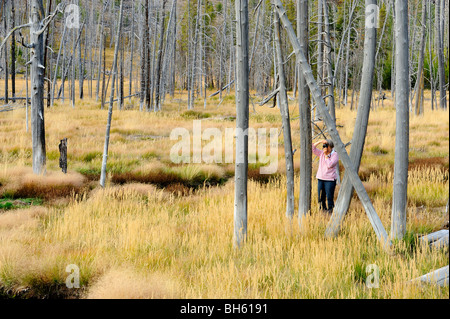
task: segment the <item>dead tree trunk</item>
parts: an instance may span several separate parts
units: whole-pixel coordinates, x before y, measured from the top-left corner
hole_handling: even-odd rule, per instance
[[[420,51],[418,67],[418,72],[416,82],[416,88],[415,111],[416,115],[421,115],[421,105],[425,102],[421,98],[424,89],[422,84],[423,82],[423,74],[424,56],[426,36],[426,16],[427,12],[426,7],[427,7],[426,0],[422,0],[422,35],[420,47]]]
[[[311,144],[312,140],[310,98],[309,89],[304,76],[300,69],[299,63],[297,61],[299,107],[300,123],[300,172],[299,195],[299,207],[298,209],[300,226],[302,218],[310,212],[311,208],[312,171],[312,148]],[[309,54],[308,45],[309,34],[308,27],[309,23],[308,10],[308,0],[297,0],[297,35],[301,49],[303,50],[306,59],[308,59]]]
[[[196,75],[197,69],[196,71],[197,51],[199,33],[200,13],[201,2],[202,1],[198,0],[197,5],[197,11],[196,18],[194,35],[193,52],[191,77],[190,86],[190,95],[188,109],[193,109],[194,107],[195,82]]]
[[[392,212],[391,239],[402,239],[406,231],[407,188],[408,174],[409,142],[409,93],[410,89],[409,80],[409,48],[408,25],[408,0],[396,0],[395,7],[395,19],[396,49],[395,53],[396,73],[395,81],[396,93],[395,99],[396,117],[396,130],[395,149],[394,172]]]
[[[235,178],[235,191],[234,214],[234,246],[239,248],[246,239],[247,233],[247,193],[248,171],[248,136],[249,114],[249,47],[248,4],[248,0],[235,0],[236,16],[236,61],[237,65],[236,70],[236,151]]]
[[[293,156],[289,110],[287,93],[286,88],[286,82],[284,68],[284,61],[281,47],[282,49],[280,26],[279,15],[275,12],[274,14],[275,34],[276,50],[277,56],[274,57],[278,65],[279,90],[278,99],[282,119],[286,167],[287,185],[287,194],[286,215],[291,221],[294,214],[294,179]]]
[[[16,52],[15,33],[13,32],[11,36],[11,93],[13,98],[15,97],[16,89]],[[15,25],[15,8],[14,1],[11,1],[11,26]]]
[[[437,27],[437,34],[438,48],[437,52],[438,58],[439,82],[440,104],[440,108],[445,110],[447,107],[446,97],[445,82],[445,69],[444,56],[444,52],[443,41],[444,43],[443,34],[443,18],[444,14],[441,10],[441,0],[436,0],[436,11],[437,13],[435,19],[439,22],[436,23]]]
[[[31,118],[32,136],[33,170],[35,174],[41,174],[45,173],[46,167],[46,153],[45,134],[44,111],[44,63],[44,41],[42,29],[42,18],[44,15],[42,0],[32,0],[30,4],[30,18],[31,22],[30,37],[30,41],[32,46],[30,54],[31,62]]]
[[[160,24],[160,29],[159,46],[157,62],[156,68],[155,93],[155,110],[160,110],[161,107],[160,102],[162,93],[160,89],[161,89],[161,76],[163,56],[164,42],[165,20],[165,8],[167,1],[168,0],[163,0],[162,8],[162,12]]]
[[[114,58],[112,70],[112,84],[110,98],[109,103],[108,116],[106,130],[104,148],[102,163],[101,171],[100,182],[101,187],[105,187],[107,161],[109,144],[110,132],[112,117],[113,106],[114,100],[114,91],[115,81],[117,70],[117,65],[118,53],[120,42],[120,38],[122,25],[123,5],[123,0],[121,0],[120,5],[119,18],[116,36]]]
[[[4,62],[5,80],[4,84],[5,92],[5,104],[9,104],[9,90],[8,86],[9,80],[9,76],[8,55],[8,51],[7,42],[5,42],[4,49]],[[6,36],[6,34],[8,29],[6,12],[7,10],[7,4],[5,0],[3,3],[3,16],[4,30]]]
[[[67,173],[67,138],[65,138],[60,141],[59,148],[60,153],[59,166],[62,170],[63,173]]]

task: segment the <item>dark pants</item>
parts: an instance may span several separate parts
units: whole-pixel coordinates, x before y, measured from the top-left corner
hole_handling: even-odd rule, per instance
[[[318,195],[320,207],[323,210],[331,212],[333,210],[334,206],[334,194],[336,186],[336,180],[332,181],[330,181],[322,180],[318,179]],[[328,203],[328,208],[327,210],[326,200]]]

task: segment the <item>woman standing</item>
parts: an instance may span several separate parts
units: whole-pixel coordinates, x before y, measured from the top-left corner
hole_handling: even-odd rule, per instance
[[[333,150],[334,144],[330,139],[319,141],[313,144],[312,149],[313,153],[317,156],[319,156],[319,166],[316,177],[318,180],[318,196],[321,209],[330,213],[331,213],[334,207],[334,195],[337,177],[337,172],[336,170],[339,160],[337,152]],[[322,144],[322,150],[317,148],[317,144]],[[327,203],[328,201],[328,210],[327,207]]]

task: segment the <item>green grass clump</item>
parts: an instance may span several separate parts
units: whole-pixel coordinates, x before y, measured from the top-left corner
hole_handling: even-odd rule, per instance
[[[183,112],[180,116],[185,119],[201,119],[210,118],[211,116],[211,114],[210,113],[206,113],[190,110],[189,111]]]

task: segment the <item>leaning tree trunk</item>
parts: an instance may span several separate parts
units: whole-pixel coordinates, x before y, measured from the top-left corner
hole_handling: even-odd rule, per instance
[[[283,56],[281,51],[282,45],[281,40],[280,23],[278,14],[275,11],[274,15],[275,33],[276,51],[277,55],[275,59],[278,66],[279,88],[278,99],[282,118],[284,142],[285,157],[286,165],[287,187],[287,193],[286,216],[291,220],[294,214],[294,179],[293,154],[291,136],[291,131],[289,111],[288,100],[286,89],[286,81],[285,77]]]
[[[352,141],[352,144],[349,156],[352,160],[353,166],[357,172],[359,169],[362,155],[364,147],[368,124],[372,94],[376,49],[376,39],[377,31],[376,26],[367,21],[374,13],[373,11],[366,11],[366,22],[364,46],[364,58],[361,79],[359,102]],[[345,216],[349,208],[353,192],[353,188],[346,171],[344,176],[333,212],[326,231],[326,236],[337,236]],[[366,7],[373,5],[377,5],[377,0],[365,0]]]
[[[108,117],[107,122],[105,138],[103,157],[102,162],[100,182],[101,187],[105,188],[106,173],[106,169],[108,152],[109,144],[110,132],[112,117],[113,106],[114,100],[115,82],[117,70],[117,66],[118,52],[120,44],[120,38],[122,25],[123,5],[123,0],[121,0],[120,5],[119,19],[118,24],[115,43],[115,48],[113,65],[112,70],[112,84],[109,103]]]
[[[396,49],[395,53],[396,75],[395,80],[396,94],[395,98],[396,118],[396,130],[395,149],[394,172],[392,214],[391,239],[400,239],[405,235],[406,229],[407,188],[408,176],[409,135],[409,93],[410,89],[409,80],[409,50],[408,27],[408,0],[397,0],[395,4],[395,33]]]
[[[245,240],[247,235],[247,199],[248,165],[248,142],[249,108],[249,62],[248,49],[249,37],[248,14],[248,0],[236,0],[235,4],[236,12],[236,82],[236,153],[235,176],[235,191],[234,214],[234,245],[239,248]]]
[[[311,209],[312,170],[312,148],[311,144],[312,138],[311,119],[310,100],[309,89],[307,85],[306,80],[297,62],[298,76],[298,85],[300,124],[300,172],[299,195],[299,204],[298,211],[300,224],[303,217],[309,213]],[[309,23],[308,18],[308,0],[298,0],[297,5],[297,35],[301,48],[305,54],[305,58],[308,59],[309,52],[308,47],[308,42],[309,36],[308,27]]]
[[[30,37],[30,41],[32,45],[30,54],[31,60],[31,119],[32,135],[33,171],[36,175],[45,173],[46,159],[45,129],[44,116],[44,101],[43,97],[44,91],[44,39],[43,34],[40,30],[42,26],[41,22],[44,12],[42,0],[31,0],[30,17],[31,22]]]
[[[356,170],[354,169],[353,164],[345,149],[345,146],[340,137],[335,124],[328,111],[321,95],[321,90],[314,78],[311,68],[307,61],[294,32],[292,25],[289,20],[286,12],[280,0],[274,0],[275,7],[286,30],[302,71],[311,92],[311,94],[328,129],[331,137],[335,144],[335,148],[340,158],[359,197],[374,230],[378,238],[385,248],[388,248],[392,245],[387,234],[360,179]]]

